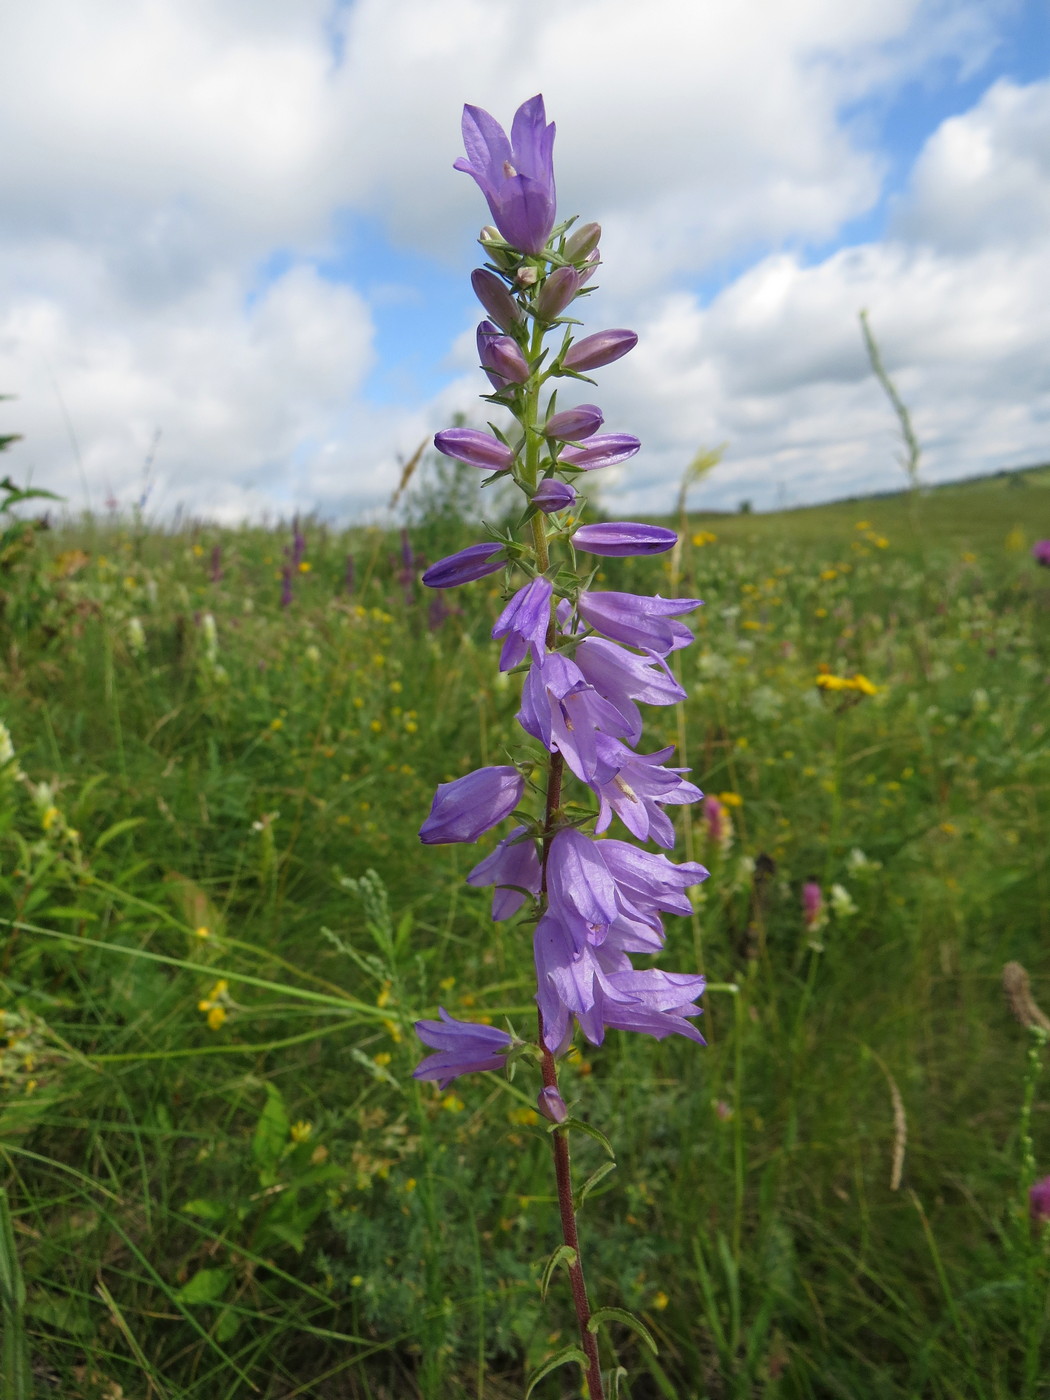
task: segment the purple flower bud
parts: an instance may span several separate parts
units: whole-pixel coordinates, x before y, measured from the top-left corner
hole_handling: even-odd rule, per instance
[[[563,368],[580,372],[598,368],[613,362],[628,353],[637,344],[637,333],[624,329],[612,329],[590,335],[570,346],[562,361]]]
[[[597,249],[601,236],[601,226],[595,222],[589,222],[579,227],[567,240],[562,255],[570,262],[577,263],[586,258]]]
[[[492,639],[505,638],[500,661],[500,671],[508,671],[520,664],[530,652],[536,661],[540,661],[545,653],[545,638],[551,620],[550,605],[553,587],[548,579],[542,576],[534,579],[515,594],[504,609],[492,630]]]
[[[618,557],[655,554],[665,552],[673,547],[677,539],[676,532],[664,528],[632,522],[612,522],[584,526],[577,530],[571,539],[575,547],[586,552],[603,556]]]
[[[569,1115],[568,1109],[556,1086],[547,1086],[538,1093],[537,1100],[537,1107],[542,1116],[556,1124],[561,1124],[565,1122]]]
[[[437,1081],[442,1091],[458,1076],[467,1073],[502,1068],[513,1039],[508,1033],[497,1028],[479,1023],[464,1022],[450,1016],[443,1007],[439,1007],[440,1021],[422,1020],[415,1023],[415,1029],[423,1043],[439,1052],[425,1058],[413,1072],[413,1078]]]
[[[1050,1221],[1050,1175],[1032,1185],[1029,1192],[1030,1212],[1031,1220],[1040,1227]]]
[[[543,431],[547,437],[565,441],[573,442],[585,439],[592,435],[602,426],[604,419],[602,412],[596,405],[585,404],[553,414],[547,421]]]
[[[580,593],[578,604],[580,616],[588,625],[609,638],[629,646],[655,651],[662,655],[689,645],[694,635],[686,625],[675,620],[678,615],[689,612],[702,605],[699,599],[668,599],[618,592],[584,592]]]
[[[524,779],[516,767],[507,765],[480,768],[450,783],[438,785],[430,813],[420,830],[419,837],[424,844],[473,843],[481,835],[513,812],[524,792]]]
[[[511,337],[499,334],[498,329],[492,322],[485,321],[479,324],[477,335],[477,344],[480,363],[491,383],[498,389],[502,389],[509,383],[523,383],[529,376],[529,367],[519,347]]]
[[[636,437],[624,433],[593,436],[583,447],[563,447],[559,453],[559,459],[564,463],[583,470],[595,470],[618,464],[636,455],[642,445]]]
[[[1035,542],[1032,548],[1031,553],[1036,563],[1045,567],[1050,567],[1050,539]]]
[[[494,222],[505,240],[524,253],[539,254],[544,250],[555,221],[556,201],[552,154],[556,126],[547,124],[542,96],[538,95],[519,106],[514,118],[510,139],[492,116],[482,109],[468,105],[463,108],[462,131],[467,157],[455,160],[453,168],[472,175],[486,199]]]
[[[489,542],[470,546],[438,561],[427,569],[423,576],[423,583],[430,588],[448,588],[474,581],[497,571],[504,566],[505,561],[502,557],[502,544]]]
[[[532,503],[546,515],[562,510],[574,503],[577,498],[575,490],[570,486],[553,477],[542,482],[532,497]]]
[[[434,445],[443,454],[472,466],[491,471],[505,471],[513,464],[515,454],[511,449],[492,435],[478,430],[466,428],[451,428],[435,434]]]
[[[580,285],[579,273],[573,267],[559,267],[547,278],[536,300],[535,307],[537,314],[542,320],[550,322],[556,319],[570,304],[576,295]]]
[[[580,269],[580,282],[581,286],[585,285],[591,278],[599,265],[600,261],[600,253],[597,248],[588,255]]]
[[[809,929],[813,929],[820,921],[823,908],[823,899],[821,887],[815,880],[808,880],[802,886],[802,905],[804,926]]]
[[[505,331],[510,331],[520,320],[520,311],[502,279],[488,269],[475,269],[471,275],[472,288],[485,310],[496,324]]]
[[[492,920],[501,922],[518,912],[525,900],[524,890],[538,897],[541,889],[542,876],[535,840],[528,836],[526,827],[518,826],[500,842],[495,849],[467,874],[467,883],[476,887],[495,885],[492,904]]]
[[[212,549],[211,558],[210,578],[213,583],[221,582],[224,576],[222,566],[221,557],[222,553],[220,544],[215,544]]]

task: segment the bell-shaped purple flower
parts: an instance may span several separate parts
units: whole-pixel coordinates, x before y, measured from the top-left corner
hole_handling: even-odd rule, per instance
[[[596,405],[584,404],[554,414],[547,421],[543,431],[547,437],[566,442],[575,442],[591,437],[602,426],[604,419],[602,412]]]
[[[693,907],[683,891],[706,880],[710,872],[697,862],[674,863],[665,856],[643,850],[627,842],[613,839],[606,839],[596,843],[596,848],[615,882],[619,900],[632,911],[644,917],[660,912],[689,916]]]
[[[689,645],[693,640],[693,633],[686,625],[675,620],[679,615],[689,612],[702,605],[698,599],[668,599],[618,592],[583,592],[578,596],[578,612],[587,625],[615,641],[664,655]]]
[[[502,279],[490,270],[478,268],[471,273],[471,281],[473,290],[486,311],[499,328],[509,333],[521,319],[521,314],[517,304]]]
[[[436,1080],[443,1091],[458,1075],[502,1068],[513,1041],[508,1033],[497,1028],[479,1023],[464,1022],[450,1016],[443,1007],[439,1007],[440,1021],[420,1020],[415,1023],[416,1032],[424,1044],[439,1052],[422,1060],[413,1072],[413,1077],[422,1080]]]
[[[502,556],[503,545],[489,542],[472,545],[438,561],[427,569],[422,576],[423,583],[430,588],[445,588],[457,586],[479,579],[502,568],[505,562]]]
[[[550,909],[565,924],[582,932],[587,941],[601,943],[619,912],[615,882],[602,858],[597,844],[574,828],[567,828],[558,832],[551,843],[546,865],[547,887]]]
[[[562,360],[562,364],[565,369],[581,373],[607,365],[627,354],[637,343],[637,333],[627,329],[609,329],[583,338],[569,347]]]
[[[563,1124],[569,1116],[569,1110],[557,1088],[553,1086],[547,1086],[540,1091],[537,1097],[537,1107],[540,1113],[550,1121],[556,1124]]]
[[[509,385],[523,382],[529,378],[529,366],[516,342],[512,337],[502,334],[492,322],[484,321],[479,324],[476,337],[479,361],[490,382],[498,390],[505,389]]]
[[[560,449],[559,458],[561,462],[583,470],[595,470],[615,465],[631,458],[640,450],[641,443],[636,437],[626,434],[609,434],[592,437],[581,447],[566,446]]]
[[[634,837],[643,841],[651,839],[668,849],[674,845],[674,829],[662,806],[690,804],[704,795],[696,786],[678,776],[688,770],[663,768],[662,763],[673,751],[673,746],[649,755],[638,755],[615,739],[602,734],[596,740],[598,763],[612,770],[613,776],[606,781],[594,785],[600,801],[600,810],[595,829],[599,834],[607,829],[615,812]]]
[[[676,532],[664,528],[632,522],[611,522],[582,526],[572,537],[572,543],[579,550],[607,557],[619,557],[658,554],[671,549],[677,541]]]
[[[477,107],[465,105],[462,122],[462,133],[467,156],[456,160],[453,168],[472,175],[487,200],[494,224],[507,242],[524,253],[538,254],[543,251],[555,222],[556,200],[552,155],[556,126],[547,124],[542,96],[538,95],[521,104],[514,117],[510,138],[490,114]]]
[[[499,922],[518,912],[525,900],[524,890],[538,897],[542,883],[542,873],[534,839],[527,836],[527,827],[519,826],[500,842],[494,850],[468,873],[467,882],[474,887],[495,886],[492,905],[492,920]]]
[[[580,267],[580,284],[582,286],[589,282],[600,263],[600,251],[595,247],[586,257]]]
[[[500,670],[505,672],[520,664],[530,651],[534,659],[539,661],[545,653],[545,638],[551,618],[550,605],[553,590],[550,580],[539,576],[517,591],[504,609],[492,630],[493,639],[505,638],[500,660]]]
[[[516,717],[523,728],[551,751],[560,751],[573,774],[592,786],[605,782],[615,770],[615,762],[610,764],[599,757],[597,742],[601,734],[626,736],[629,726],[617,709],[589,685],[573,661],[559,652],[548,654],[530,668],[522,689],[522,706]]]
[[[576,502],[577,494],[573,487],[553,477],[544,480],[532,496],[532,503],[545,514],[550,514],[566,508]]]
[[[643,658],[603,638],[591,637],[580,641],[574,651],[574,661],[586,679],[602,696],[613,704],[629,725],[626,737],[630,743],[637,743],[642,734],[642,720],[635,701],[653,705],[673,705],[687,698],[685,690],[676,680],[664,661],[654,652]]]
[[[512,465],[515,455],[512,449],[491,434],[479,430],[467,428],[450,428],[437,433],[434,438],[434,446],[444,455],[484,470],[495,471],[505,471]]]
[[[579,290],[580,276],[575,268],[564,266],[556,269],[546,280],[535,302],[535,310],[540,319],[547,322],[552,322],[569,306]]]
[[[485,832],[512,813],[520,801],[524,790],[524,779],[518,769],[509,765],[481,768],[449,783],[439,785],[434,797],[430,814],[420,829],[419,838],[425,844],[473,843]]]

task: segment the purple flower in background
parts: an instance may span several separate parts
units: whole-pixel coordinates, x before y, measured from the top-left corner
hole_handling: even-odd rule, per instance
[[[1036,542],[1032,547],[1031,554],[1037,564],[1050,568],[1050,539],[1044,539]]]
[[[678,615],[691,611],[702,604],[699,599],[667,599],[617,592],[583,592],[578,597],[578,612],[586,624],[615,641],[664,655],[689,645],[694,640],[690,628],[675,620]]]
[[[523,252],[537,255],[544,250],[555,221],[556,199],[552,154],[556,126],[547,123],[541,94],[521,104],[514,117],[510,137],[487,111],[467,104],[463,109],[462,132],[467,155],[456,160],[453,168],[472,175],[487,201],[493,221],[506,242]]]
[[[474,887],[495,886],[492,907],[493,921],[502,921],[517,913],[525,901],[525,890],[537,897],[541,891],[542,877],[535,841],[527,835],[527,828],[519,826],[498,844],[494,851],[471,870],[466,881]]]
[[[569,347],[562,360],[562,364],[565,369],[580,373],[607,365],[627,354],[637,343],[637,333],[626,329],[612,329],[593,334],[578,341]]]
[[[491,471],[504,471],[510,467],[514,459],[514,452],[491,434],[478,430],[466,428],[452,428],[437,433],[434,438],[434,446],[443,454],[472,466]]]
[[[348,553],[346,557],[344,575],[344,590],[347,595],[353,595],[355,588],[355,563],[353,555]]]
[[[560,449],[559,458],[561,462],[582,470],[594,470],[618,464],[636,455],[642,443],[635,437],[627,434],[610,434],[592,437],[584,446],[578,447],[567,446]]]
[[[673,547],[677,540],[676,532],[660,527],[646,525],[634,522],[611,522],[584,526],[578,529],[572,537],[572,543],[577,549],[601,556],[616,557],[647,555],[665,552]]]
[[[498,327],[508,332],[520,321],[521,317],[517,305],[503,281],[494,273],[486,269],[475,269],[471,276],[472,287],[481,304]]]
[[[587,438],[597,432],[604,422],[602,411],[596,405],[584,404],[577,407],[553,414],[547,421],[544,427],[544,432],[547,437],[569,442],[576,442]]]
[[[599,734],[597,741],[598,758],[612,771],[613,777],[595,786],[601,804],[595,831],[600,833],[607,829],[614,811],[634,837],[643,841],[651,839],[668,849],[674,845],[674,831],[670,820],[662,810],[662,805],[683,805],[699,800],[704,795],[699,789],[679,776],[685,769],[666,769],[661,764],[674,750],[670,747],[650,755],[638,755],[615,739]]]
[[[442,1090],[461,1074],[502,1068],[513,1041],[508,1033],[488,1025],[461,1021],[450,1016],[443,1007],[439,1007],[440,1021],[420,1020],[415,1023],[415,1030],[424,1044],[439,1052],[422,1060],[413,1072],[413,1078],[436,1081]]]
[[[481,578],[502,568],[505,562],[502,556],[503,545],[497,543],[483,543],[470,546],[438,561],[426,570],[421,581],[430,588],[445,588],[458,586]]]
[[[504,609],[492,630],[492,639],[505,638],[500,660],[500,671],[508,671],[520,664],[529,652],[537,662],[545,653],[545,639],[550,620],[550,602],[552,595],[552,586],[549,580],[542,576],[534,579],[515,594]]]
[[[291,564],[293,569],[297,569],[305,556],[307,546],[305,537],[300,528],[299,519],[297,515],[293,521],[293,541],[291,549]]]
[[[803,884],[801,896],[804,926],[808,929],[814,929],[820,923],[823,910],[823,897],[821,888],[818,882],[814,880],[808,880]]]
[[[292,604],[294,595],[292,586],[293,572],[291,563],[285,563],[281,571],[281,577],[282,583],[280,599],[281,608],[287,608]]]
[[[223,579],[222,558],[222,550],[220,544],[214,545],[211,553],[210,570],[210,582],[217,583]]]
[[[1033,1183],[1029,1193],[1030,1215],[1033,1222],[1040,1227],[1050,1220],[1050,1175],[1037,1182]]]
[[[576,501],[577,495],[573,487],[554,478],[547,478],[539,486],[532,497],[532,503],[545,514],[551,514],[566,508]]]
[[[486,767],[476,770],[459,779],[438,786],[429,815],[420,829],[419,838],[425,844],[473,843],[485,832],[512,813],[520,801],[524,790],[524,778],[516,767],[506,765]]]
[[[529,377],[529,366],[516,342],[512,337],[501,334],[492,322],[484,321],[479,324],[476,337],[479,361],[489,380],[497,390],[502,390],[511,384],[522,383]]]

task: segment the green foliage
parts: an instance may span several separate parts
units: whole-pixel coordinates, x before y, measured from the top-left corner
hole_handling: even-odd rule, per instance
[[[576,1344],[544,1123],[534,1111],[535,1070],[464,1078],[444,1093],[410,1078],[420,1053],[410,1025],[437,1008],[531,1032],[534,1014],[529,926],[489,924],[488,894],[463,884],[479,850],[421,849],[416,834],[434,787],[517,746],[515,682],[498,677],[489,631],[501,601],[496,577],[458,591],[436,632],[394,534],[305,527],[308,551],[291,608],[279,606],[283,533],[196,527],[166,535],[88,520],[35,538],[4,578],[7,753],[0,734],[0,1087],[0,1179],[11,1208],[0,1249],[4,1339],[55,1392],[79,1400],[124,1396],[508,1397],[568,1394]],[[701,787],[721,797],[733,825],[716,840],[699,812],[681,815],[679,848],[711,867],[693,919],[668,919],[668,969],[706,968],[705,1048],[617,1035],[566,1059],[561,1090],[583,1130],[571,1135],[585,1261],[607,1370],[624,1397],[1037,1397],[1046,1375],[1048,1252],[1026,1217],[1026,1188],[1050,1170],[1050,1127],[1040,1049],[1008,1015],[998,981],[1008,959],[1027,966],[1037,1002],[1050,1003],[1046,864],[1050,760],[1046,581],[1025,555],[1046,476],[1030,472],[1022,489],[994,479],[908,501],[903,497],[773,515],[694,516],[671,575],[660,561],[605,560],[597,586],[702,596],[697,647],[675,655],[691,697],[683,712],[651,711],[651,744],[679,743]],[[409,528],[412,548],[432,558],[470,541],[440,493]],[[815,876],[828,897],[822,927],[804,927],[799,888]],[[869,678],[876,692],[817,689],[820,675]],[[343,590],[346,554],[356,559],[357,592]]]

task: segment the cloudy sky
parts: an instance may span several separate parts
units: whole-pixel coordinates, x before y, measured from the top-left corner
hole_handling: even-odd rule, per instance
[[[598,375],[607,430],[636,432],[643,452],[604,485],[607,504],[628,513],[667,508],[683,469],[699,448],[728,443],[724,463],[698,495],[696,504],[777,506],[900,484],[895,421],[868,368],[856,317],[866,307],[887,363],[913,413],[930,481],[1050,459],[1050,10],[1046,0],[556,0],[519,5],[467,0],[38,0],[0,15],[0,387],[0,433],[24,433],[2,467],[64,494],[73,508],[136,501],[153,452],[151,510],[186,509],[225,520],[315,508],[336,519],[380,519],[402,459],[459,410],[480,416],[469,275],[486,209],[471,179],[454,171],[463,101],[483,105],[507,124],[518,102],[541,90],[558,129],[555,151],[560,210],[603,223],[601,290],[587,301],[588,329],[630,325],[641,335],[636,352]]]

